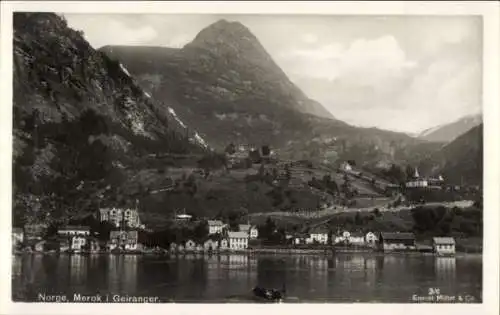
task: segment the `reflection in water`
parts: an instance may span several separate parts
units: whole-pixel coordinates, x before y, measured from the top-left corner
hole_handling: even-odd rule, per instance
[[[85,283],[87,270],[86,269],[87,257],[86,257],[79,255],[72,255],[70,258],[70,280],[72,285],[77,286],[81,285],[81,284]]]
[[[151,257],[131,255],[99,255],[93,256],[65,255],[45,257],[41,255],[26,255],[14,258],[12,268],[13,298],[17,301],[32,301],[39,292],[95,294],[99,293],[158,296],[162,301],[191,302],[213,301],[224,302],[228,299],[244,302],[251,301],[250,290],[255,285],[276,288],[286,285],[287,295],[303,302],[311,301],[350,302],[362,301],[407,302],[413,294],[426,294],[420,288],[438,287],[444,295],[469,294],[477,297],[480,303],[482,283],[482,259],[404,255],[355,254],[336,254],[330,257],[318,256],[278,256],[216,255],[160,257]]]
[[[456,267],[456,258],[454,257],[436,257],[435,260],[435,268],[436,276],[440,279],[452,279],[455,277]]]

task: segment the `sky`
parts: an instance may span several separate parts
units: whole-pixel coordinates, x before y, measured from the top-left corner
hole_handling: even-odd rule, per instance
[[[99,14],[63,14],[72,28],[82,30],[92,46],[98,48],[104,45],[150,45],[180,48],[189,42],[205,27],[223,18],[229,21],[238,21],[247,26],[289,78],[311,98],[317,100],[337,118],[353,125],[413,133],[457,120],[465,116],[481,112],[482,94],[482,17],[470,16],[358,16],[349,15],[191,15]]]

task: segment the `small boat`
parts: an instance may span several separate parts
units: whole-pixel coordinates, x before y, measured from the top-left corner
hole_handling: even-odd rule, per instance
[[[255,297],[262,298],[266,300],[271,301],[279,302],[283,300],[285,292],[284,286],[282,290],[272,289],[263,288],[258,286],[255,286],[252,291]]]

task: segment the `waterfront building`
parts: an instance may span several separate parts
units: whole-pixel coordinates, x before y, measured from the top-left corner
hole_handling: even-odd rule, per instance
[[[134,209],[126,208],[128,209],[116,208],[101,208],[100,211],[100,218],[101,222],[109,222],[116,227],[140,228],[144,229],[144,225],[141,224],[140,217],[138,209]]]
[[[434,237],[433,240],[433,250],[436,254],[441,255],[454,255],[455,253],[455,241],[453,237]]]
[[[352,233],[351,233],[348,239],[348,241],[350,244],[359,246],[360,245],[364,245],[365,243],[365,235],[362,233],[354,232]]]
[[[385,251],[402,250],[413,250],[416,248],[415,241],[415,237],[413,233],[399,233],[401,232],[391,233],[381,232],[379,237],[379,241],[380,249]]]
[[[204,242],[203,246],[206,251],[214,251],[218,249],[218,244],[217,240],[211,239],[209,239]]]
[[[227,250],[229,247],[229,240],[226,238],[224,238],[220,240],[220,244],[219,249],[222,250]]]
[[[173,242],[171,242],[169,248],[170,248],[169,251],[171,253],[175,253],[177,250],[177,244]]]
[[[12,246],[15,247],[22,245],[24,241],[24,234],[23,229],[14,227],[13,229],[12,227]]]
[[[376,245],[378,238],[376,234],[372,232],[368,232],[367,234],[366,232],[365,239],[366,243],[373,246],[374,245]]]
[[[196,248],[196,243],[192,240],[188,240],[187,242],[186,240],[185,246],[185,250],[188,251],[194,251]]]
[[[248,240],[249,236],[248,233],[239,231],[240,232],[233,232],[229,231],[228,234],[229,242],[229,246],[231,250],[236,250],[247,249],[248,247]]]
[[[218,220],[208,220],[209,234],[210,235],[216,234],[218,233],[222,233],[223,229],[225,226],[225,225],[222,221]]]
[[[313,244],[311,243],[327,244],[328,242],[328,232],[326,229],[320,228],[315,228],[310,231],[308,240],[306,240],[306,243]]]
[[[77,252],[77,253],[82,251],[85,247],[87,244],[87,240],[86,236],[80,235],[72,235],[71,238],[70,247],[72,251]]]
[[[124,231],[126,230],[115,230],[110,232],[110,236],[109,249],[112,250],[118,248],[124,250],[136,250],[139,248],[138,237],[138,231],[134,230]]]

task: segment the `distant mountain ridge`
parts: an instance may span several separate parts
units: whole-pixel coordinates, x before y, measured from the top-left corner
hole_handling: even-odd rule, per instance
[[[451,123],[438,126],[425,130],[418,135],[419,138],[427,141],[440,142],[450,142],[466,132],[482,123],[482,114],[475,114],[466,116]]]
[[[459,185],[465,184],[472,185],[482,185],[483,179],[483,123],[470,129],[470,130],[444,146],[441,150],[437,151],[421,162],[420,168],[427,173],[435,175],[442,174],[447,182]]]

